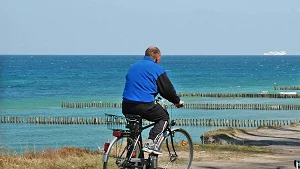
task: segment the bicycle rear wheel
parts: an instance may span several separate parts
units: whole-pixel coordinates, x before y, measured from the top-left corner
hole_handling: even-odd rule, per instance
[[[130,155],[133,157],[138,157],[140,153],[141,148],[138,142],[135,151],[132,151],[135,142],[136,141],[129,137],[124,136],[126,137],[122,137],[116,138],[112,141],[109,149],[107,150],[106,155],[106,160],[104,160],[103,168],[106,169],[125,169],[129,164],[129,163],[128,159]]]
[[[158,168],[183,169],[189,169],[190,166],[192,162],[193,156],[193,145],[192,140],[188,132],[183,129],[179,128],[171,129],[171,133],[168,133],[164,138],[159,145],[160,145],[160,148],[163,152],[163,154],[158,156]],[[173,143],[175,151],[174,151],[172,146],[171,137],[173,138]]]

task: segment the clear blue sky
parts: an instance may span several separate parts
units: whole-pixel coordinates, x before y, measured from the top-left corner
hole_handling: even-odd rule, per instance
[[[154,0],[150,1],[138,0],[0,0],[0,54],[110,54],[143,54],[145,49],[150,45],[158,46],[164,54],[195,54],[199,55],[214,54],[262,54],[271,50],[285,50],[290,54],[300,54],[300,0],[179,0]]]

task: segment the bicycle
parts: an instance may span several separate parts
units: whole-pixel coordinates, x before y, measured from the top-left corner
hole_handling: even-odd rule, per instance
[[[174,169],[178,168],[183,169],[189,169],[191,165],[193,157],[193,143],[191,138],[188,132],[181,128],[171,128],[176,124],[175,120],[169,121],[167,126],[161,135],[157,143],[159,147],[163,152],[162,156],[151,153],[150,154],[142,151],[143,140],[142,139],[142,131],[154,125],[156,123],[152,123],[145,126],[142,125],[142,116],[129,114],[125,117],[126,119],[126,128],[129,128],[124,130],[120,129],[113,129],[113,135],[115,138],[109,143],[104,143],[103,168],[106,169],[153,169],[170,168]],[[156,100],[157,105],[160,99],[160,98]],[[115,116],[113,115],[105,114],[108,116]],[[148,154],[148,158],[145,158],[146,154]],[[166,105],[161,105],[166,108]]]
[[[294,167],[297,169],[299,169],[300,167],[300,159],[294,159]]]

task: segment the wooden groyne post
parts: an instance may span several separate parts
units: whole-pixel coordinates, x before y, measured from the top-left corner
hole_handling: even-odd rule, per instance
[[[192,104],[187,104],[182,108],[189,109],[199,109],[214,110],[235,109],[260,110],[300,110],[300,105],[296,104],[230,104],[208,103],[204,104],[196,103],[190,103]],[[122,104],[120,103],[103,103],[99,104],[87,103],[81,103],[83,102],[77,103],[73,102],[71,103],[67,103],[63,102],[62,104],[62,108],[102,108],[106,107],[117,108],[121,108]]]
[[[1,116],[0,119],[0,123],[24,123],[24,117],[14,116],[6,116],[8,117],[4,116]]]
[[[274,84],[274,90],[300,90],[300,86],[280,86],[278,89],[278,86],[275,82]]]
[[[103,117],[46,117],[36,116],[38,117],[31,116],[26,118],[22,117],[0,116],[0,123],[23,123],[36,124],[55,125],[53,124],[60,125],[106,125],[110,128],[113,128],[122,126],[124,127],[126,123],[125,117],[109,117],[111,118]],[[293,123],[299,123],[300,121],[299,119],[295,120],[271,120],[249,119],[199,119],[174,119],[177,126],[194,126],[213,127],[211,126],[220,127],[227,127],[244,128],[264,126],[272,126],[277,127],[282,126],[289,125]],[[144,125],[150,124],[151,122],[143,120]]]
[[[279,98],[283,99],[288,98],[296,99],[300,98],[300,94],[291,94],[273,93],[180,93],[178,94],[182,97],[209,97],[226,98]]]
[[[122,104],[120,103],[110,103],[94,102],[62,102],[62,108],[99,108],[106,107],[121,108],[122,106]]]

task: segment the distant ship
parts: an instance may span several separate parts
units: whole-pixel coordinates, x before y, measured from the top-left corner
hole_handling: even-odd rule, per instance
[[[266,55],[285,55],[288,53],[285,51],[270,51],[266,53],[263,54]]]

